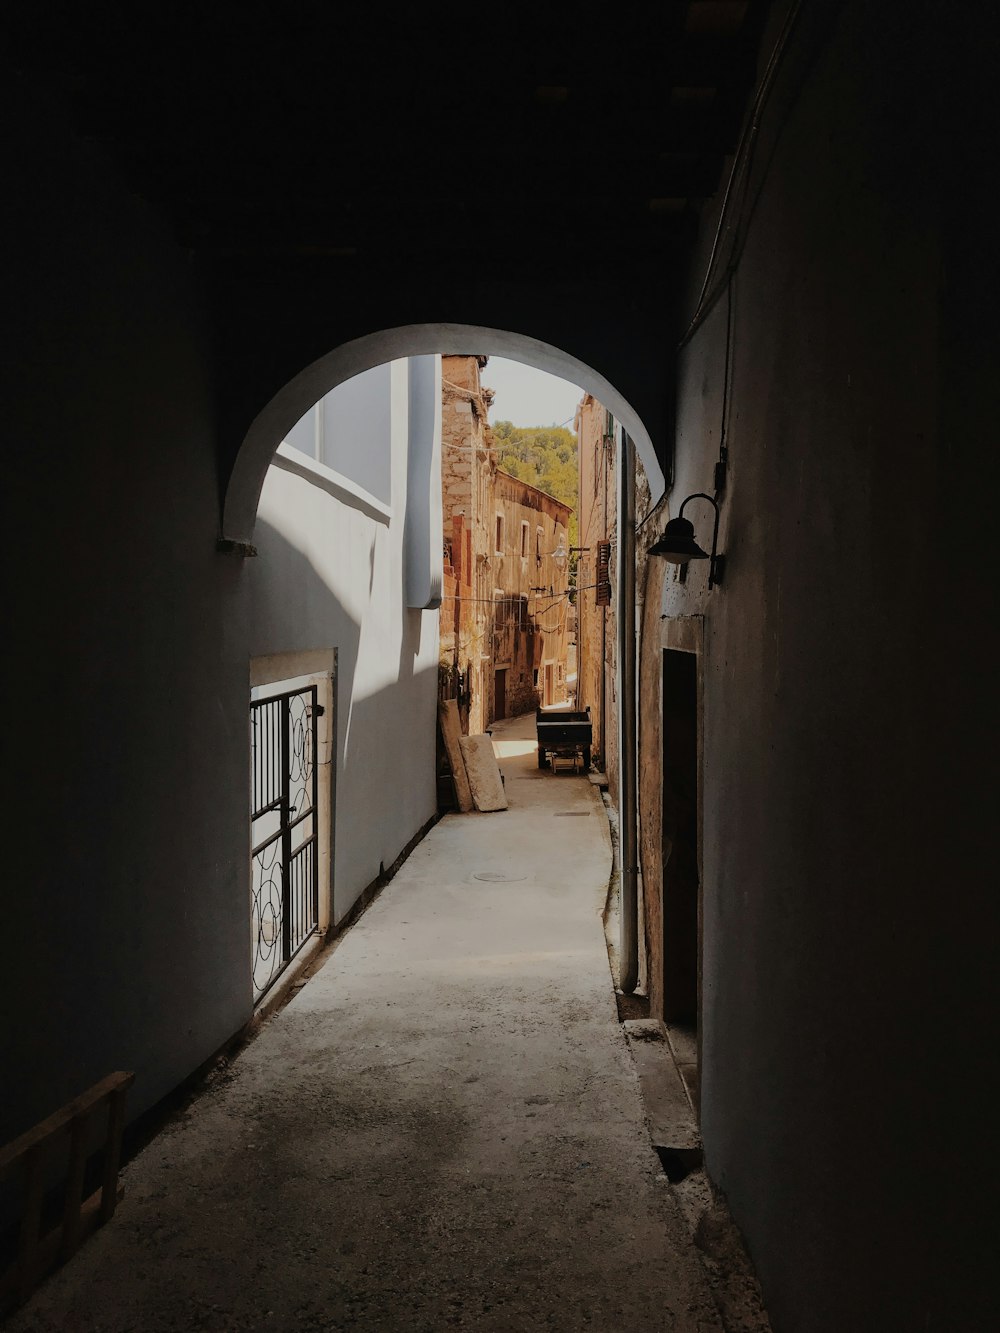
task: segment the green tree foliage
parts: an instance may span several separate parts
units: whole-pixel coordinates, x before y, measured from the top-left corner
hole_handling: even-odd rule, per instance
[[[571,508],[573,512],[570,518],[568,544],[577,545],[579,540],[577,519],[578,487],[577,437],[567,427],[518,427],[507,421],[500,421],[493,426],[493,442],[498,464],[502,470],[543,490]]]

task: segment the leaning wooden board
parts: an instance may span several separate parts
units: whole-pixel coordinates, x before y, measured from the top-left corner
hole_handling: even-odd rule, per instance
[[[472,793],[460,742],[462,738],[460,719],[456,700],[450,699],[439,703],[439,719],[444,743],[452,773],[459,810],[463,812],[470,812],[474,808]]]
[[[486,812],[504,810],[508,808],[497,762],[490,737],[486,735],[461,736],[460,743],[473,799],[478,810]]]
[[[22,1176],[23,1201],[18,1252],[10,1266],[0,1273],[0,1316],[25,1301],[53,1265],[68,1259],[98,1226],[112,1217],[123,1192],[118,1180],[122,1136],[125,1120],[125,1096],[136,1075],[122,1071],[112,1074],[0,1150],[0,1179],[17,1170]],[[90,1124],[105,1109],[107,1114],[103,1159],[103,1184],[84,1200]],[[63,1140],[70,1139],[68,1168],[61,1223],[45,1217],[43,1209],[45,1188],[52,1167],[59,1171]]]

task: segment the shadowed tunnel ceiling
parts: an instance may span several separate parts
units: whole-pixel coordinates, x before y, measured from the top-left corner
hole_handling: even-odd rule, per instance
[[[664,384],[678,324],[678,280],[687,265],[701,202],[718,188],[724,157],[734,149],[751,86],[766,7],[761,0],[665,0],[655,5],[611,7],[590,21],[579,8],[543,5],[472,8],[350,6],[323,2],[211,5],[153,4],[74,10],[41,3],[7,18],[14,69],[60,102],[79,134],[110,155],[132,191],[160,214],[205,280],[216,340],[225,471],[260,409],[297,373],[340,343],[400,325],[438,321],[506,328],[547,342],[600,369],[640,411],[662,456],[668,451],[671,411]]]

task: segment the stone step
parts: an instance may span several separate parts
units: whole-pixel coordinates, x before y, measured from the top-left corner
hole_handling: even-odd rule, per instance
[[[700,1161],[701,1139],[694,1113],[673,1055],[665,1026],[657,1020],[635,1019],[623,1022],[623,1027],[639,1080],[652,1142],[655,1149],[682,1154],[693,1163],[696,1154]]]

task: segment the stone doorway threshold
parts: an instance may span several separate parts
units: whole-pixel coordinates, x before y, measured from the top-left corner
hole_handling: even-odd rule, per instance
[[[691,1092],[695,1090],[690,1034],[683,1029],[669,1030],[659,1019],[626,1019],[622,1025],[640,1087],[651,1142],[700,1256],[726,1333],[772,1333],[763,1304],[759,1286],[741,1237],[722,1195],[714,1188],[704,1168],[702,1143]]]

